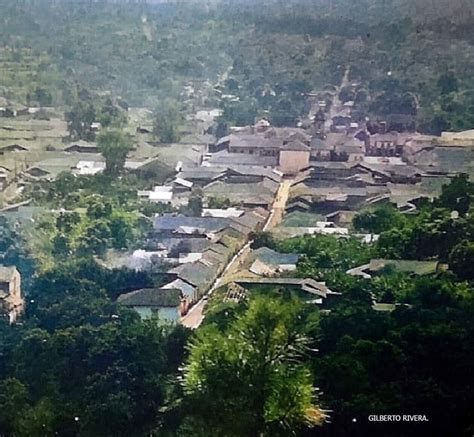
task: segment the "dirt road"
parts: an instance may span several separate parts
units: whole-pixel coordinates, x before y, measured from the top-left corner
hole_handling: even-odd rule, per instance
[[[276,195],[271,213],[264,227],[264,231],[268,231],[280,224],[283,217],[286,205],[289,195],[290,188],[293,180],[283,180]],[[254,242],[249,240],[229,262],[221,274],[216,280],[207,294],[211,295],[213,291],[229,281],[239,270],[251,252],[250,245]],[[195,329],[199,327],[204,318],[204,309],[207,302],[207,296],[206,296],[192,307],[190,311],[181,319],[181,323],[188,328]]]

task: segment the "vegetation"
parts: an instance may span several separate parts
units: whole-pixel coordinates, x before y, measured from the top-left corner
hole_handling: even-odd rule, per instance
[[[133,249],[146,238],[154,213],[177,212],[171,205],[143,203],[135,193],[167,178],[164,174],[131,174],[124,165],[133,143],[130,132],[140,123],[131,109],[154,109],[150,142],[175,143],[187,134],[187,122],[198,108],[223,110],[215,124],[202,130],[224,137],[232,125],[247,125],[264,116],[275,126],[294,126],[308,121],[310,92],[335,91],[347,73],[348,84],[337,91],[342,102],[356,101],[355,117],[387,120],[388,128],[438,134],[444,130],[464,130],[474,126],[474,31],[471,6],[461,0],[412,1],[334,0],[269,1],[266,8],[256,8],[254,2],[194,2],[152,5],[141,2],[0,1],[0,100],[7,118],[24,105],[41,109],[31,118],[65,117],[69,141],[96,141],[107,165],[104,173],[91,176],[60,175],[54,182],[37,182],[24,189],[21,199],[48,211],[23,227],[0,216],[0,264],[15,265],[21,270],[27,310],[19,323],[11,326],[0,317],[0,436],[19,436],[302,436],[465,436],[474,434],[474,387],[469,375],[474,365],[474,245],[474,184],[463,174],[444,187],[439,198],[421,205],[415,214],[405,215],[388,205],[361,211],[353,222],[357,231],[379,234],[377,242],[363,243],[357,238],[316,235],[278,241],[269,232],[252,235],[251,249],[267,246],[282,252],[301,254],[295,275],[321,281],[338,293],[325,300],[323,310],[304,294],[281,287],[255,287],[238,302],[226,298],[226,290],[219,290],[210,301],[203,326],[193,333],[180,326],[161,326],[156,319],[145,321],[116,303],[121,293],[163,285],[161,276],[101,266],[109,251]],[[376,258],[441,263],[435,272],[401,271],[390,265],[366,280],[345,273]],[[420,424],[372,423],[367,417],[378,414],[420,414],[429,420]],[[195,188],[188,203],[178,211],[192,217],[202,215],[203,191]],[[228,198],[209,199],[209,207],[228,207]],[[185,243],[174,248],[173,257],[187,248]]]
[[[116,176],[123,171],[127,155],[127,153],[131,150],[132,146],[129,138],[126,137],[122,132],[110,130],[111,131],[106,131],[100,134],[98,138],[98,146],[99,150],[104,156],[106,163],[105,173],[107,174]]]
[[[211,324],[200,330],[190,345],[190,353],[185,369],[184,390],[193,406],[192,413],[199,426],[213,435],[257,436],[262,435],[287,435],[302,427],[321,425],[325,416],[315,404],[315,390],[312,384],[312,376],[304,362],[309,346],[309,339],[304,335],[307,328],[301,321],[301,307],[295,302],[283,303],[266,299],[252,300],[245,313],[235,318],[224,331]]]

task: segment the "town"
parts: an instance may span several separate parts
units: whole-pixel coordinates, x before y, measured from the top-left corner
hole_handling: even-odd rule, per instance
[[[287,0],[87,0],[0,0],[0,437],[180,437],[354,436],[425,437],[472,435],[474,391],[467,374],[474,365],[474,25],[474,8],[463,0]]]
[[[133,174],[163,177],[163,184],[145,186],[135,193],[140,202],[161,205],[171,211],[152,216],[152,228],[135,251],[113,250],[102,261],[109,267],[132,267],[138,270],[164,269],[170,281],[158,288],[134,290],[118,297],[120,304],[136,309],[143,318],[156,314],[164,321],[179,322],[196,329],[203,317],[202,310],[210,293],[226,284],[233,291],[237,285],[244,292],[250,285],[267,283],[287,285],[299,255],[284,255],[265,247],[254,250],[250,247],[258,233],[269,233],[278,239],[314,234],[333,235],[343,238],[354,235],[362,241],[374,242],[378,234],[359,233],[351,222],[359,211],[390,203],[403,214],[413,214],[422,202],[439,196],[442,186],[461,173],[473,174],[474,131],[444,132],[439,136],[422,135],[415,132],[390,130],[391,124],[387,120],[355,122],[353,116],[359,110],[353,101],[341,102],[338,88],[310,93],[311,111],[307,118],[299,121],[300,127],[274,127],[264,118],[247,127],[231,127],[228,135],[218,138],[206,133],[209,126],[220,113],[218,109],[201,110],[189,119],[198,140],[190,143],[158,144],[152,137],[153,127],[145,116],[136,124],[133,148],[124,164],[124,171]],[[67,123],[64,119],[34,120],[35,108],[16,108],[6,105],[0,127],[5,133],[1,141],[2,166],[1,185],[5,198],[12,198],[11,203],[4,202],[1,212],[13,225],[30,227],[40,213],[66,214],[62,211],[47,211],[25,196],[37,182],[51,182],[61,175],[92,176],[104,171],[107,164],[96,143],[81,140],[63,144],[67,134]],[[15,266],[3,267],[4,305],[13,322],[24,308],[24,298],[20,298],[20,276]],[[318,297],[317,302],[322,305],[328,296],[337,295],[321,283],[306,287],[305,280],[294,278],[292,285]],[[129,108],[125,114],[146,114],[145,108]],[[100,133],[101,124],[93,120],[87,128]],[[181,214],[179,209],[188,208],[191,213]],[[40,108],[44,112],[54,112],[54,108]],[[197,200],[197,208],[189,208]]]

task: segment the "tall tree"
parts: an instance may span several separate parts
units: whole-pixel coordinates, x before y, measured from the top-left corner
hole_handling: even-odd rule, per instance
[[[307,349],[308,341],[301,323],[301,306],[294,302],[283,303],[279,301],[258,298],[251,301],[247,311],[221,332],[215,325],[208,326],[199,331],[190,348],[190,355],[185,370],[185,391],[200,424],[205,423],[211,435],[242,436],[259,436],[283,433],[288,435],[301,427],[310,427],[323,423],[324,415],[315,402],[315,390],[312,384],[312,375],[303,362],[303,357]]]
[[[116,130],[108,130],[98,136],[98,146],[100,151],[104,157],[106,162],[106,166],[105,173],[116,176],[123,170],[128,152],[132,149],[132,144],[130,138],[120,131]]]
[[[179,141],[180,137],[179,129],[182,121],[182,117],[175,102],[166,102],[155,111],[155,117],[153,129],[154,134],[163,142],[168,143],[173,143]]]

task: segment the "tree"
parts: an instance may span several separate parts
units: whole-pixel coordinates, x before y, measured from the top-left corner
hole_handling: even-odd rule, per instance
[[[0,432],[3,434],[10,435],[28,406],[28,390],[22,382],[15,378],[8,378],[4,380],[0,380]]]
[[[95,136],[91,129],[91,124],[95,121],[96,115],[96,111],[92,104],[87,104],[83,102],[79,102],[74,105],[70,111],[66,112],[65,116],[68,123],[68,128],[71,138],[89,141],[93,141]]]
[[[372,211],[364,211],[357,214],[353,221],[354,229],[366,231],[372,233],[378,234],[391,228],[399,227],[403,221],[403,216],[396,209],[389,205],[378,208]]]
[[[99,150],[105,158],[106,164],[105,174],[116,176],[123,171],[127,155],[132,148],[132,144],[130,138],[118,130],[108,130],[110,131],[105,131],[98,136],[98,144]]]
[[[440,90],[441,94],[448,94],[452,92],[457,92],[459,87],[458,80],[454,73],[455,72],[450,71],[445,73],[440,76],[437,83],[438,87]]]
[[[453,178],[450,184],[443,186],[441,194],[435,203],[437,206],[454,210],[463,215],[467,213],[470,207],[472,198],[474,194],[474,183],[470,182],[467,174],[461,174]]]
[[[52,103],[52,97],[51,93],[47,90],[43,88],[36,88],[34,95],[35,100],[39,103],[40,106],[50,106]]]
[[[470,241],[464,241],[459,244],[455,246],[450,254],[449,259],[449,264],[451,269],[461,279],[474,280],[474,242]]]
[[[263,247],[268,247],[273,248],[275,247],[275,243],[273,235],[269,232],[255,232],[257,233],[252,233],[250,236],[250,240],[252,240],[251,247],[253,250]]]
[[[169,143],[179,142],[180,136],[179,128],[182,122],[182,117],[175,102],[166,102],[155,111],[155,119],[153,127],[153,131],[156,136],[159,137],[162,142]]]
[[[303,363],[303,357],[307,350],[308,342],[301,320],[301,306],[294,301],[286,302],[257,298],[250,302],[249,309],[222,332],[212,325],[202,328],[191,342],[190,355],[185,368],[184,386],[188,401],[200,420],[204,421],[211,435],[249,436],[271,435],[284,432],[288,435],[301,428],[322,424],[325,414],[314,404],[315,396],[311,373]]]

